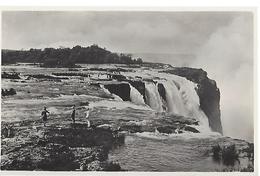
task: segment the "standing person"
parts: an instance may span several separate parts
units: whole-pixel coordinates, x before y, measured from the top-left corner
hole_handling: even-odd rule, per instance
[[[45,106],[44,109],[41,114],[42,119],[44,124],[44,128],[46,126],[47,118],[47,112],[49,116],[50,112],[48,111],[47,110]]]
[[[88,127],[90,127],[90,121],[88,120],[90,112],[90,108],[88,106],[85,113],[85,116],[87,120]]]
[[[73,105],[73,110],[71,116],[71,120],[72,118],[73,123],[75,123],[75,118],[76,112],[75,105]]]

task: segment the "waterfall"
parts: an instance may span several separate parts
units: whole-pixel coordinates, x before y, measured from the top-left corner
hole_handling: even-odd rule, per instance
[[[173,113],[178,114],[185,116],[187,115],[185,107],[184,102],[179,91],[176,86],[172,81],[166,81],[168,82],[163,82],[163,86],[165,87],[166,97],[168,111]]]
[[[196,84],[188,80],[184,80],[180,85],[180,90],[182,98],[184,102],[185,106],[188,111],[187,112],[187,116],[190,117],[194,118],[198,120],[200,125],[203,128],[199,131],[205,130],[203,131],[208,131],[210,130],[209,125],[208,118],[202,110],[201,111],[200,105],[200,101],[199,96],[198,96],[196,91],[195,90]]]
[[[163,110],[162,104],[163,105],[161,98],[159,94],[157,85],[153,84],[155,83],[146,82],[145,85],[145,89],[146,103],[153,109],[159,112],[162,112]]]
[[[132,103],[133,101],[133,103],[142,105],[145,104],[143,97],[137,89],[135,88],[130,84],[129,83],[130,89],[130,98]]]
[[[196,118],[194,119],[198,120],[201,127],[200,131],[208,131],[210,130],[207,116],[205,114],[200,108],[200,100],[195,89],[196,84],[184,78],[180,78],[174,77],[166,81],[162,82],[162,83],[165,88],[168,111],[177,114],[187,117]]]

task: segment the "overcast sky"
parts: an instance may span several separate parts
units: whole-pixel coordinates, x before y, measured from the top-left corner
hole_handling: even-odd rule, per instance
[[[134,11],[130,12],[2,12],[2,48],[9,49],[57,47],[61,46],[70,47],[77,45],[88,46],[92,44],[97,44],[114,52],[168,54],[153,58],[153,61],[164,62],[179,66],[188,66],[202,68],[206,70],[211,78],[215,79],[221,91],[221,107],[224,132],[228,135],[240,138],[253,139],[253,15],[248,12],[139,12]],[[146,61],[150,58],[142,58]]]

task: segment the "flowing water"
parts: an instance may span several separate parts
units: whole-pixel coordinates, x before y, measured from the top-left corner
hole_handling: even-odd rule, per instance
[[[182,99],[181,95],[179,91],[175,85],[172,81],[164,81],[163,84],[165,88],[168,111],[176,114],[180,114],[184,116],[186,116],[187,115],[185,107],[184,102]]]
[[[177,135],[166,135],[155,133],[139,133],[126,135],[125,144],[114,149],[110,152],[109,159],[113,161],[118,161],[122,168],[131,171],[221,171],[227,167],[212,159],[208,152],[212,146],[223,142],[230,143],[231,139],[224,138],[217,134],[212,133],[209,126],[208,119],[204,112],[200,109],[199,98],[195,90],[196,84],[184,78],[178,76],[163,74],[153,71],[147,71],[141,70],[143,72],[128,72],[123,74],[133,77],[141,75],[144,78],[154,78],[155,75],[161,79],[155,79],[157,83],[145,81],[145,99],[136,88],[129,84],[130,88],[130,101],[124,101],[118,96],[113,93],[114,100],[106,96],[111,93],[101,85],[102,89],[88,86],[89,80],[80,81],[75,77],[59,82],[53,82],[44,80],[40,81],[32,79],[24,82],[11,80],[2,79],[2,88],[15,88],[17,95],[2,98],[1,121],[13,121],[31,119],[39,119],[42,108],[46,105],[51,113],[51,118],[65,118],[70,114],[72,105],[77,104],[77,106],[85,102],[90,102],[89,107],[93,109],[90,115],[92,117],[109,120],[122,119],[136,121],[144,121],[156,117],[156,113],[165,111],[163,106],[167,105],[166,112],[176,114],[197,119],[199,122],[198,130],[203,133],[197,134],[190,133]],[[20,73],[24,76],[27,74],[36,74],[40,73],[49,75],[53,72],[67,72],[68,70],[63,68],[59,69],[50,69],[21,66],[6,67],[2,67],[3,71],[16,71]],[[164,84],[166,101],[162,99],[158,89],[158,82]],[[232,141],[237,144],[240,141]]]
[[[141,95],[139,91],[130,84],[129,83],[130,89],[130,96],[131,102],[132,102],[136,104],[144,105],[145,103],[142,95]]]
[[[162,112],[163,110],[162,106],[163,104],[160,96],[158,90],[157,86],[153,83],[147,82],[145,84],[145,92],[147,103],[151,108],[159,112]]]
[[[198,136],[193,138],[185,136],[162,136],[161,134],[149,133],[141,133],[137,134],[128,135],[125,140],[125,144],[114,149],[110,152],[109,159],[118,162],[123,169],[130,171],[162,171],[166,172],[175,171],[201,171],[205,172],[210,171],[221,171],[226,168],[228,168],[231,166],[225,166],[220,162],[214,160],[212,156],[209,155],[210,145],[214,143],[219,136],[215,136],[198,138]],[[237,162],[234,167],[239,167]],[[218,140],[226,140],[220,138]]]

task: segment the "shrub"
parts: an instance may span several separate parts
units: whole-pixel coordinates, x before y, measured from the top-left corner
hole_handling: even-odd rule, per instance
[[[223,163],[224,164],[228,166],[234,166],[235,162],[238,161],[239,163],[239,157],[238,153],[234,144],[233,145],[225,146],[222,148],[218,145],[212,147],[213,157],[214,160],[219,161],[221,160]]]
[[[231,146],[224,147],[222,151],[222,155],[223,163],[226,165],[232,165],[232,167],[235,163],[235,161],[238,161],[238,155],[235,145],[231,145]]]

